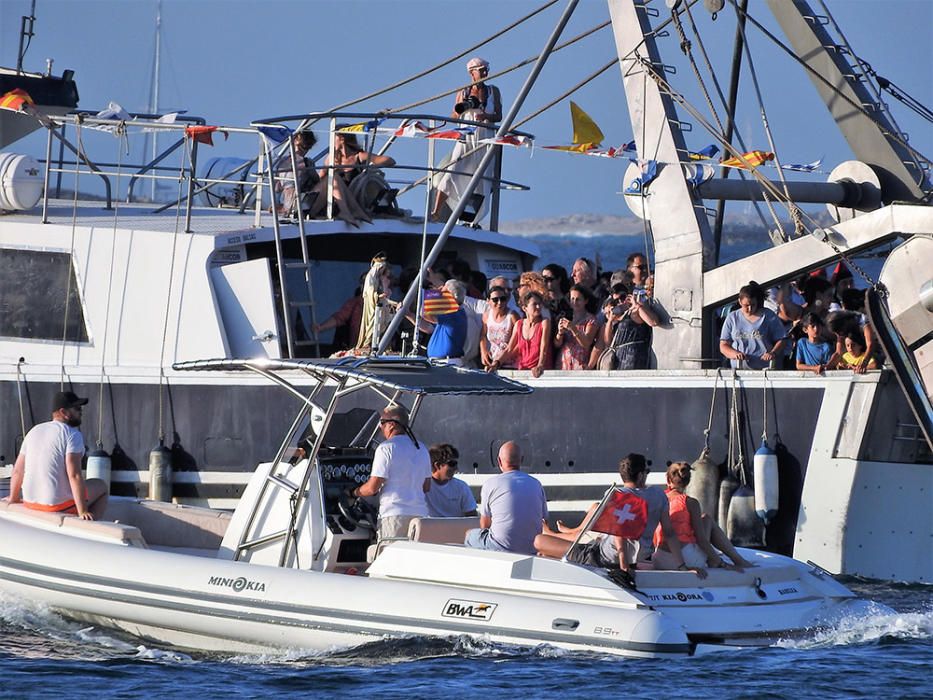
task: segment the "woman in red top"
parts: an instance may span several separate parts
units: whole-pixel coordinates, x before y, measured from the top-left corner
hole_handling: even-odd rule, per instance
[[[530,291],[522,295],[521,304],[525,317],[514,324],[508,349],[498,361],[492,364],[491,370],[496,370],[503,363],[514,359],[516,368],[520,370],[531,370],[533,377],[540,377],[545,368],[551,368],[551,320],[543,317],[544,302],[541,293]]]
[[[720,527],[707,515],[702,513],[699,502],[685,493],[691,474],[691,466],[686,462],[676,462],[669,465],[666,475],[668,487],[666,491],[670,505],[670,518],[673,529],[681,545],[682,559],[674,556],[664,541],[663,533],[659,529],[655,535],[656,550],[652,560],[655,569],[670,570],[674,569],[727,568],[740,568],[753,566],[739,554]],[[727,563],[719,552],[725,553],[732,563]]]

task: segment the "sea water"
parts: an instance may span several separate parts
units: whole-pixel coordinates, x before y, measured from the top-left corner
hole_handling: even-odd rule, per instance
[[[288,697],[423,698],[640,698],[756,698],[859,697],[908,698],[933,697],[933,587],[848,580],[844,581],[862,596],[889,606],[841,620],[834,628],[767,648],[730,651],[683,659],[633,659],[558,650],[548,646],[514,647],[464,637],[385,639],[356,648],[313,653],[295,649],[267,655],[200,655],[159,647],[89,625],[68,620],[40,606],[9,597],[0,598],[0,697],[7,698],[250,698]]]

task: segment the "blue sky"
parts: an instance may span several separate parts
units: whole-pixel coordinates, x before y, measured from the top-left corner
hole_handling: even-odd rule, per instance
[[[163,0],[162,108],[185,109],[220,125],[246,125],[251,119],[327,109],[443,61],[541,4],[522,0],[311,0]],[[43,70],[47,56],[55,58],[54,73],[74,69],[84,109],[98,109],[113,99],[132,112],[147,107],[153,53],[156,0],[38,0],[35,38],[26,57],[26,69]],[[928,105],[933,103],[933,0],[826,0],[853,47],[881,73]],[[629,214],[618,192],[626,162],[536,151],[509,151],[503,176],[531,186],[532,192],[505,194],[502,219],[510,220],[583,214]],[[824,157],[824,170],[851,156],[808,80],[757,32],[748,30],[770,120],[783,161],[802,162]],[[608,28],[551,58],[522,112],[527,116],[615,56],[611,32]],[[620,144],[632,138],[618,68],[612,68],[572,97],[600,124],[609,144]],[[490,60],[493,73],[538,52],[565,4],[561,1],[514,32],[475,52]],[[458,85],[468,79],[463,59],[420,81],[355,109],[371,111],[404,105]],[[727,82],[734,21],[729,9],[714,23],[699,3],[693,10],[722,82]],[[29,0],[0,0],[0,65],[15,66],[19,18],[29,10]],[[536,135],[538,144],[568,142],[571,131],[566,100],[522,127]],[[660,45],[664,61],[679,66],[673,82],[699,105],[703,104],[674,34]],[[892,102],[898,121],[921,151],[933,156],[933,128]],[[609,18],[603,0],[583,0],[563,37],[571,37]],[[755,102],[747,102],[737,121],[749,143],[767,150]],[[507,105],[526,76],[526,68],[495,80]],[[780,36],[763,0],[752,0],[750,11]],[[688,145],[698,148],[712,142],[698,127],[688,138]],[[417,110],[447,114],[450,97]],[[41,153],[41,143],[34,138],[17,149]],[[750,82],[744,82],[742,95],[752,98]],[[415,160],[400,151],[399,162]],[[664,15],[664,1],[653,3]],[[216,155],[232,155],[219,146]]]

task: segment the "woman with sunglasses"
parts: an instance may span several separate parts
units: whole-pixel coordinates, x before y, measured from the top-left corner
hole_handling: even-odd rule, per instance
[[[509,368],[514,366],[510,363],[502,364],[500,361],[508,349],[513,329],[519,317],[508,306],[510,294],[503,286],[493,286],[488,293],[488,304],[482,316],[482,328],[480,338],[480,356],[483,367],[488,371],[502,367]]]
[[[557,329],[554,339],[554,347],[559,350],[555,367],[564,370],[585,370],[590,357],[590,351],[599,328],[596,317],[586,310],[592,296],[588,289],[582,285],[576,284],[571,287],[569,297],[571,314],[561,316],[557,323]]]

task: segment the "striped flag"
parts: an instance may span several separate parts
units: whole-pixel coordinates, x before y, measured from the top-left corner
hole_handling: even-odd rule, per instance
[[[496,145],[506,145],[518,147],[532,147],[533,143],[533,139],[527,136],[509,133],[499,138],[492,137],[479,140],[478,143]]]
[[[385,119],[376,119],[370,121],[347,125],[340,128],[336,133],[358,133],[375,131],[379,130],[379,126]]]
[[[446,289],[428,289],[423,291],[423,314],[426,316],[438,316],[453,313],[459,310],[459,305],[451,292]]]
[[[446,129],[441,128],[430,131],[426,134],[426,138],[433,139],[438,139],[459,140],[465,136],[474,133],[476,127],[462,127],[458,128]]]
[[[749,167],[756,167],[774,159],[774,153],[755,150],[743,154],[744,161],[737,157],[725,159],[719,164],[724,167],[730,167],[746,169]]]
[[[422,137],[430,131],[419,121],[407,121],[394,131],[394,135],[397,137]]]

